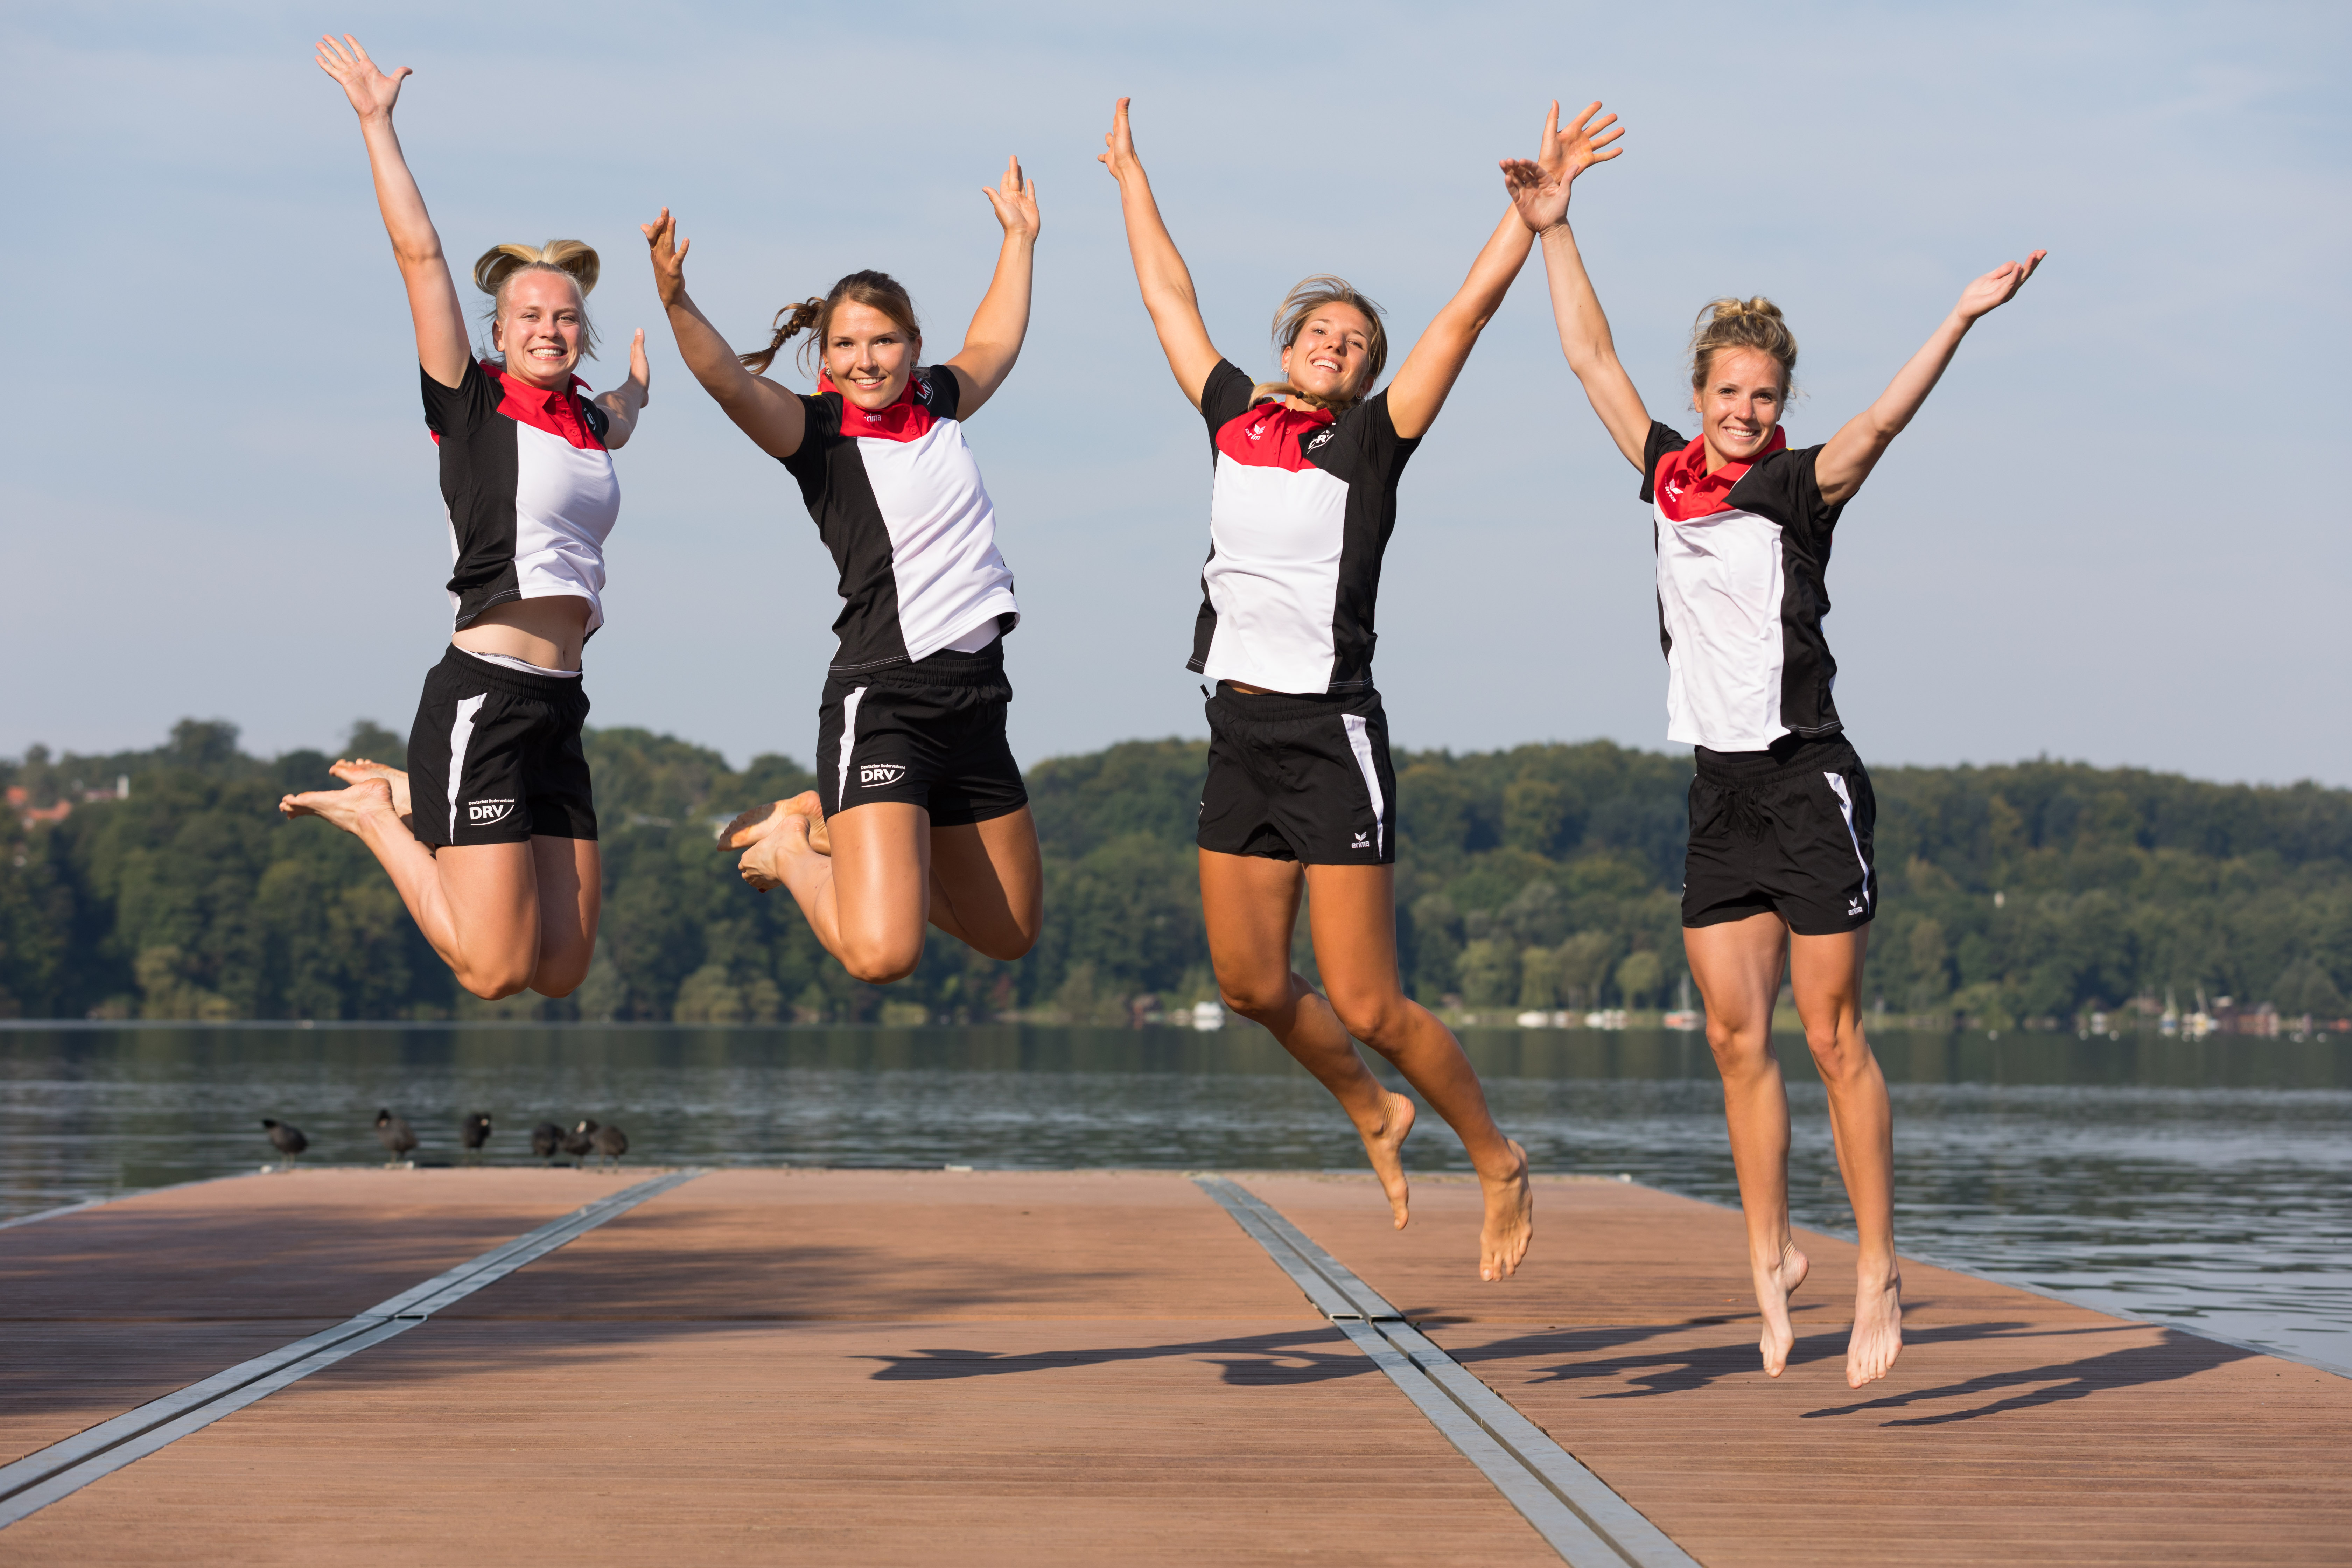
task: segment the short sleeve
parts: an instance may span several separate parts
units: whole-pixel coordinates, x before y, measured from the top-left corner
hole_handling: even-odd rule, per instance
[[[952,366],[945,363],[924,368],[920,373],[929,395],[924,403],[935,417],[950,419],[957,418],[961,399],[961,383]]]
[[[1340,416],[1343,423],[1355,426],[1350,432],[1369,469],[1392,484],[1421,444],[1423,437],[1402,438],[1397,431],[1389,405],[1389,391],[1385,389]]]
[[[1228,360],[1221,360],[1210,373],[1202,389],[1200,406],[1212,443],[1223,426],[1248,410],[1255,384],[1249,376]]]
[[[779,460],[802,483],[804,494],[811,497],[822,490],[827,465],[826,452],[838,436],[840,426],[840,395],[836,394],[799,395],[803,409],[803,436],[793,454]]]
[[[1808,540],[1824,540],[1832,531],[1843,506],[1825,504],[1817,480],[1817,463],[1822,446],[1773,453],[1745,474],[1727,499],[1732,504],[1767,515]]]
[[[420,365],[423,402],[427,427],[439,437],[462,437],[479,427],[497,410],[503,394],[485,372],[480,363],[469,357],[457,388],[445,387]]]
[[[1653,420],[1645,444],[1639,499],[1645,503],[1654,502],[1655,498],[1655,477],[1660,464],[1666,457],[1688,445],[1688,440],[1667,425]]]

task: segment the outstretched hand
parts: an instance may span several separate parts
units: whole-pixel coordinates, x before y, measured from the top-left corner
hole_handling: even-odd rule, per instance
[[[638,401],[640,408],[649,403],[649,364],[645,349],[645,330],[641,328],[635,331],[630,352],[630,379],[638,387]]]
[[[1593,121],[1602,104],[1591,102],[1565,131],[1559,127],[1559,107],[1555,100],[1548,112],[1536,161],[1504,159],[1500,163],[1508,193],[1522,220],[1530,230],[1538,234],[1564,220],[1573,182],[1588,166],[1620,155],[1623,148],[1612,145],[1623,133],[1613,112]]]
[[[2046,256],[2046,250],[2034,250],[2024,263],[2011,261],[1969,284],[1956,307],[1956,312],[1963,321],[1973,321],[2011,300]]]
[[[1106,151],[1098,155],[1098,160],[1116,179],[1124,180],[1128,174],[1140,168],[1134,148],[1129,120],[1129,98],[1121,98],[1116,101],[1113,126],[1105,137]]]
[[[1017,236],[1034,241],[1040,231],[1041,222],[1036,202],[1034,181],[1026,179],[1016,157],[1009,157],[1006,171],[997,186],[982,188],[1007,236]]]
[[[413,72],[407,67],[399,68],[387,76],[379,69],[354,38],[346,34],[340,43],[332,37],[323,37],[317,47],[317,59],[321,68],[341,84],[354,110],[363,118],[389,115],[395,104],[403,79]]]
[[[652,224],[641,225],[641,232],[648,242],[658,297],[666,309],[675,305],[684,293],[682,263],[690,247],[690,239],[677,238],[677,222],[666,206]]]

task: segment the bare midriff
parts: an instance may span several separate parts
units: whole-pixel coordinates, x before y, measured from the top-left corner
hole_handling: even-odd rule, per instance
[[[1228,680],[1223,683],[1232,690],[1237,693],[1246,695],[1264,695],[1268,694],[1265,689],[1237,682]]]
[[[579,670],[590,610],[589,600],[573,595],[507,601],[483,611],[470,625],[452,636],[454,646],[469,652],[510,657],[548,669]]]

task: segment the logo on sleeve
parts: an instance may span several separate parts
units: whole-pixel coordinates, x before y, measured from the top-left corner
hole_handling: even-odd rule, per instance
[[[865,764],[860,766],[859,772],[861,787],[886,786],[896,783],[904,776],[906,770],[904,766],[888,764]]]
[[[1326,426],[1305,443],[1304,451],[1311,453],[1331,439],[1335,432],[1331,427]]]
[[[511,799],[478,799],[467,803],[467,814],[469,824],[482,826],[497,823],[510,816],[517,803]]]

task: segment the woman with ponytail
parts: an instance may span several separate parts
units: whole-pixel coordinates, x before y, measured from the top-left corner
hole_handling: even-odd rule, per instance
[[[1829,1100],[1834,1144],[1860,1237],[1856,1302],[1846,1362],[1847,1382],[1856,1389],[1885,1375],[1901,1350],[1900,1279],[1891,1229],[1891,1112],[1884,1080],[1860,1025],[1864,958],[1879,894],[1871,855],[1874,797],[1831,697],[1836,668],[1822,635],[1825,569],[1841,511],[1922,405],[1972,324],[2015,295],[2045,254],[2007,263],[1967,286],[1952,311],[1875,402],[1822,445],[1792,450],[1779,423],[1792,388],[1797,343],[1780,310],[1765,298],[1716,300],[1701,313],[1691,342],[1691,408],[1701,426],[1693,439],[1653,419],[1622,363],[1566,218],[1587,123],[1599,103],[1564,131],[1553,105],[1538,161],[1504,161],[1505,180],[1527,229],[1540,237],[1559,338],[1570,367],[1620,450],[1643,475],[1641,500],[1653,507],[1661,636],[1669,667],[1668,739],[1696,747],[1683,911],[1686,955],[1705,1004],[1708,1038],[1725,1085],[1727,1124],[1747,1223],[1765,1371],[1780,1376],[1793,1343],[1787,1302],[1810,1268],[1790,1233],[1786,1177],[1790,1127],[1785,1088],[1769,1033],[1784,972]]]
[[[1127,235],[1144,302],[1179,387],[1205,421],[1213,468],[1209,552],[1190,668],[1217,684],[1205,710],[1212,737],[1197,837],[1202,905],[1213,965],[1226,1006],[1263,1025],[1338,1099],[1357,1130],[1401,1229],[1408,1223],[1410,1191],[1400,1152],[1416,1114],[1412,1100],[1383,1087],[1355,1048],[1359,1040],[1386,1058],[1459,1135],[1482,1184],[1485,1205],[1477,1263],[1481,1279],[1500,1280],[1517,1270],[1533,1235],[1527,1155],[1499,1131],[1461,1045],[1436,1017],[1403,994],[1397,955],[1394,875],[1398,797],[1382,705],[1371,680],[1375,605],[1382,551],[1395,523],[1398,479],[1529,252],[1529,234],[1507,208],[1455,295],[1435,316],[1385,390],[1373,391],[1389,350],[1379,308],[1339,278],[1310,277],[1292,289],[1273,322],[1281,376],[1257,384],[1213,345],[1189,271],[1164,224],[1132,141],[1128,100],[1119,100],[1100,160],[1118,184]],[[1324,994],[1290,968],[1291,942],[1304,893]],[[1586,156],[1606,159],[1611,132],[1597,135]]]
[[[1034,943],[1042,918],[1042,868],[1034,824],[1004,730],[1010,698],[1002,639],[1018,622],[1012,574],[995,543],[993,509],[962,429],[1010,376],[1026,333],[1038,216],[1034,187],[1014,160],[987,195],[1004,234],[992,279],[955,357],[924,366],[920,327],[908,293],[888,274],[866,269],[843,278],[825,294],[780,310],[764,349],[739,356],[686,294],[682,265],[688,249],[667,209],[645,228],[658,291],[686,364],[741,431],[790,473],[839,572],[838,646],[820,698],[815,789],[742,814],[719,837],[754,889],[788,888],[823,945],[858,980],[885,984],[914,972],[933,925],[990,958],[1017,960]],[[816,392],[798,395],[763,374],[796,337]]]
[[[477,359],[442,246],[392,126],[405,67],[385,76],[350,37],[320,40],[317,61],[343,89],[360,118],[380,207],[407,291],[416,339],[426,423],[436,443],[456,566],[446,584],[455,623],[448,650],[426,678],[403,772],[365,759],[339,761],[330,771],[348,787],[285,796],[286,816],[318,816],[362,838],[386,868],[417,925],[468,992],[490,999],[530,989],[550,996],[568,995],[584,977],[593,952],[601,894],[596,817],[580,731],[589,709],[581,682],[582,647],[602,623],[603,544],[617,517],[619,492],[609,453],[626,443],[647,397],[642,331],[632,342],[630,375],[617,389],[590,400],[572,372],[596,342],[584,303],[598,277],[596,252],[578,240],[495,247],[475,265],[474,282],[488,296],[490,357]]]

